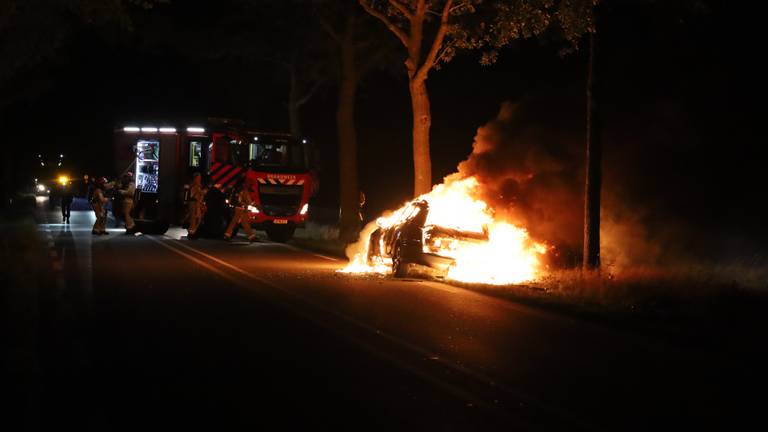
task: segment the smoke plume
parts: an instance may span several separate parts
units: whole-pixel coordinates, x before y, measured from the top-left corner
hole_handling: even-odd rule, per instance
[[[738,201],[723,194],[712,194],[716,190],[739,191],[750,185],[714,175],[719,159],[731,153],[708,149],[703,143],[704,138],[695,132],[685,108],[670,100],[660,100],[628,107],[604,106],[602,207],[601,216],[601,256],[604,266],[614,270],[634,266],[676,266],[707,262],[718,263],[748,258],[765,252],[754,240],[738,235],[739,228],[750,221],[749,201]],[[459,165],[457,177],[475,176],[481,184],[481,196],[501,217],[528,230],[533,239],[554,245],[551,264],[562,267],[577,266],[581,260],[584,206],[585,123],[584,100],[582,96],[558,97],[538,96],[503,104],[496,118],[478,129],[470,156]],[[725,182],[738,183],[738,187],[728,189]],[[725,207],[725,198],[730,200],[730,207]]]
[[[567,107],[542,98],[515,103],[505,102],[495,119],[479,129],[475,138],[471,155],[459,165],[459,177],[475,176],[481,184],[482,198],[496,211],[497,215],[515,224],[526,228],[534,239],[545,241],[557,246],[555,254],[564,266],[578,262],[582,233],[583,205],[581,190],[583,183],[583,152],[575,139],[583,125],[577,122],[579,109],[575,107]],[[568,111],[571,115],[553,115],[554,111]]]

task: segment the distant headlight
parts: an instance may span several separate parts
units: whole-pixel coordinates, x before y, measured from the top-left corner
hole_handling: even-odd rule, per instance
[[[308,211],[308,203],[305,203],[301,209],[300,211],[300,215],[306,215]]]
[[[250,205],[247,208],[249,212],[258,214],[259,213],[260,213],[259,209],[257,207]]]
[[[46,191],[46,187],[42,184],[37,184],[36,188],[38,192],[44,192]]]

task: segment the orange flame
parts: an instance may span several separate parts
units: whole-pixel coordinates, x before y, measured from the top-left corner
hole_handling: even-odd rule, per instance
[[[540,270],[540,256],[546,252],[546,246],[531,240],[527,231],[503,220],[496,220],[493,210],[483,201],[476,198],[480,184],[475,177],[459,178],[455,175],[447,177],[443,183],[434,187],[432,191],[417,198],[429,202],[429,211],[425,226],[433,225],[465,232],[484,233],[487,229],[488,241],[478,242],[463,242],[456,240],[438,241],[430,246],[440,255],[454,259],[455,263],[449,267],[446,277],[455,281],[501,285],[526,282],[537,278]],[[359,241],[346,249],[351,262],[339,272],[350,273],[389,273],[391,264],[390,260],[378,260],[372,263],[368,262],[368,248],[370,236],[377,227],[388,228],[403,222],[409,208],[407,204],[390,214],[381,217],[364,228]]]

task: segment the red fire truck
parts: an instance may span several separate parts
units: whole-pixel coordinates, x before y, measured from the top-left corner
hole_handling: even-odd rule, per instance
[[[123,125],[115,130],[115,155],[117,173],[134,172],[137,193],[135,212],[140,225],[156,227],[154,231],[165,231],[169,225],[181,223],[184,213],[184,187],[195,172],[199,172],[225,197],[238,182],[246,181],[255,204],[248,208],[252,226],[266,232],[271,240],[283,242],[291,238],[296,227],[303,225],[308,215],[310,197],[317,192],[318,181],[311,167],[311,146],[307,140],[282,133],[259,132],[248,127],[243,122],[219,119],[209,119],[203,122],[170,125],[140,123]],[[207,203],[209,213],[223,215],[213,223],[213,232],[222,231],[228,213],[227,209],[216,208],[218,201],[212,200]],[[220,200],[225,207],[230,200]],[[206,217],[206,223],[211,224],[211,219]]]

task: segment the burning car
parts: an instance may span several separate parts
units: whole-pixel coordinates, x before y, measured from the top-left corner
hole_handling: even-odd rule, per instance
[[[425,266],[446,279],[467,283],[478,283],[499,285],[520,283],[537,279],[542,264],[540,258],[546,253],[547,245],[532,239],[524,228],[518,227],[501,217],[480,198],[480,184],[475,177],[448,176],[443,183],[392,212],[382,216],[364,228],[359,241],[349,245],[346,251],[350,261],[340,272],[349,274],[392,273],[398,277],[406,275],[411,264]]]
[[[386,259],[391,260],[392,274],[396,277],[406,277],[410,263],[425,266],[437,271],[442,276],[447,275],[448,271],[456,262],[456,252],[470,244],[476,244],[488,242],[488,229],[484,226],[482,232],[465,231],[449,228],[427,223],[430,209],[429,203],[425,200],[419,200],[408,203],[402,210],[398,223],[390,225],[381,224],[370,236],[367,253],[367,263],[372,266],[382,262]]]

